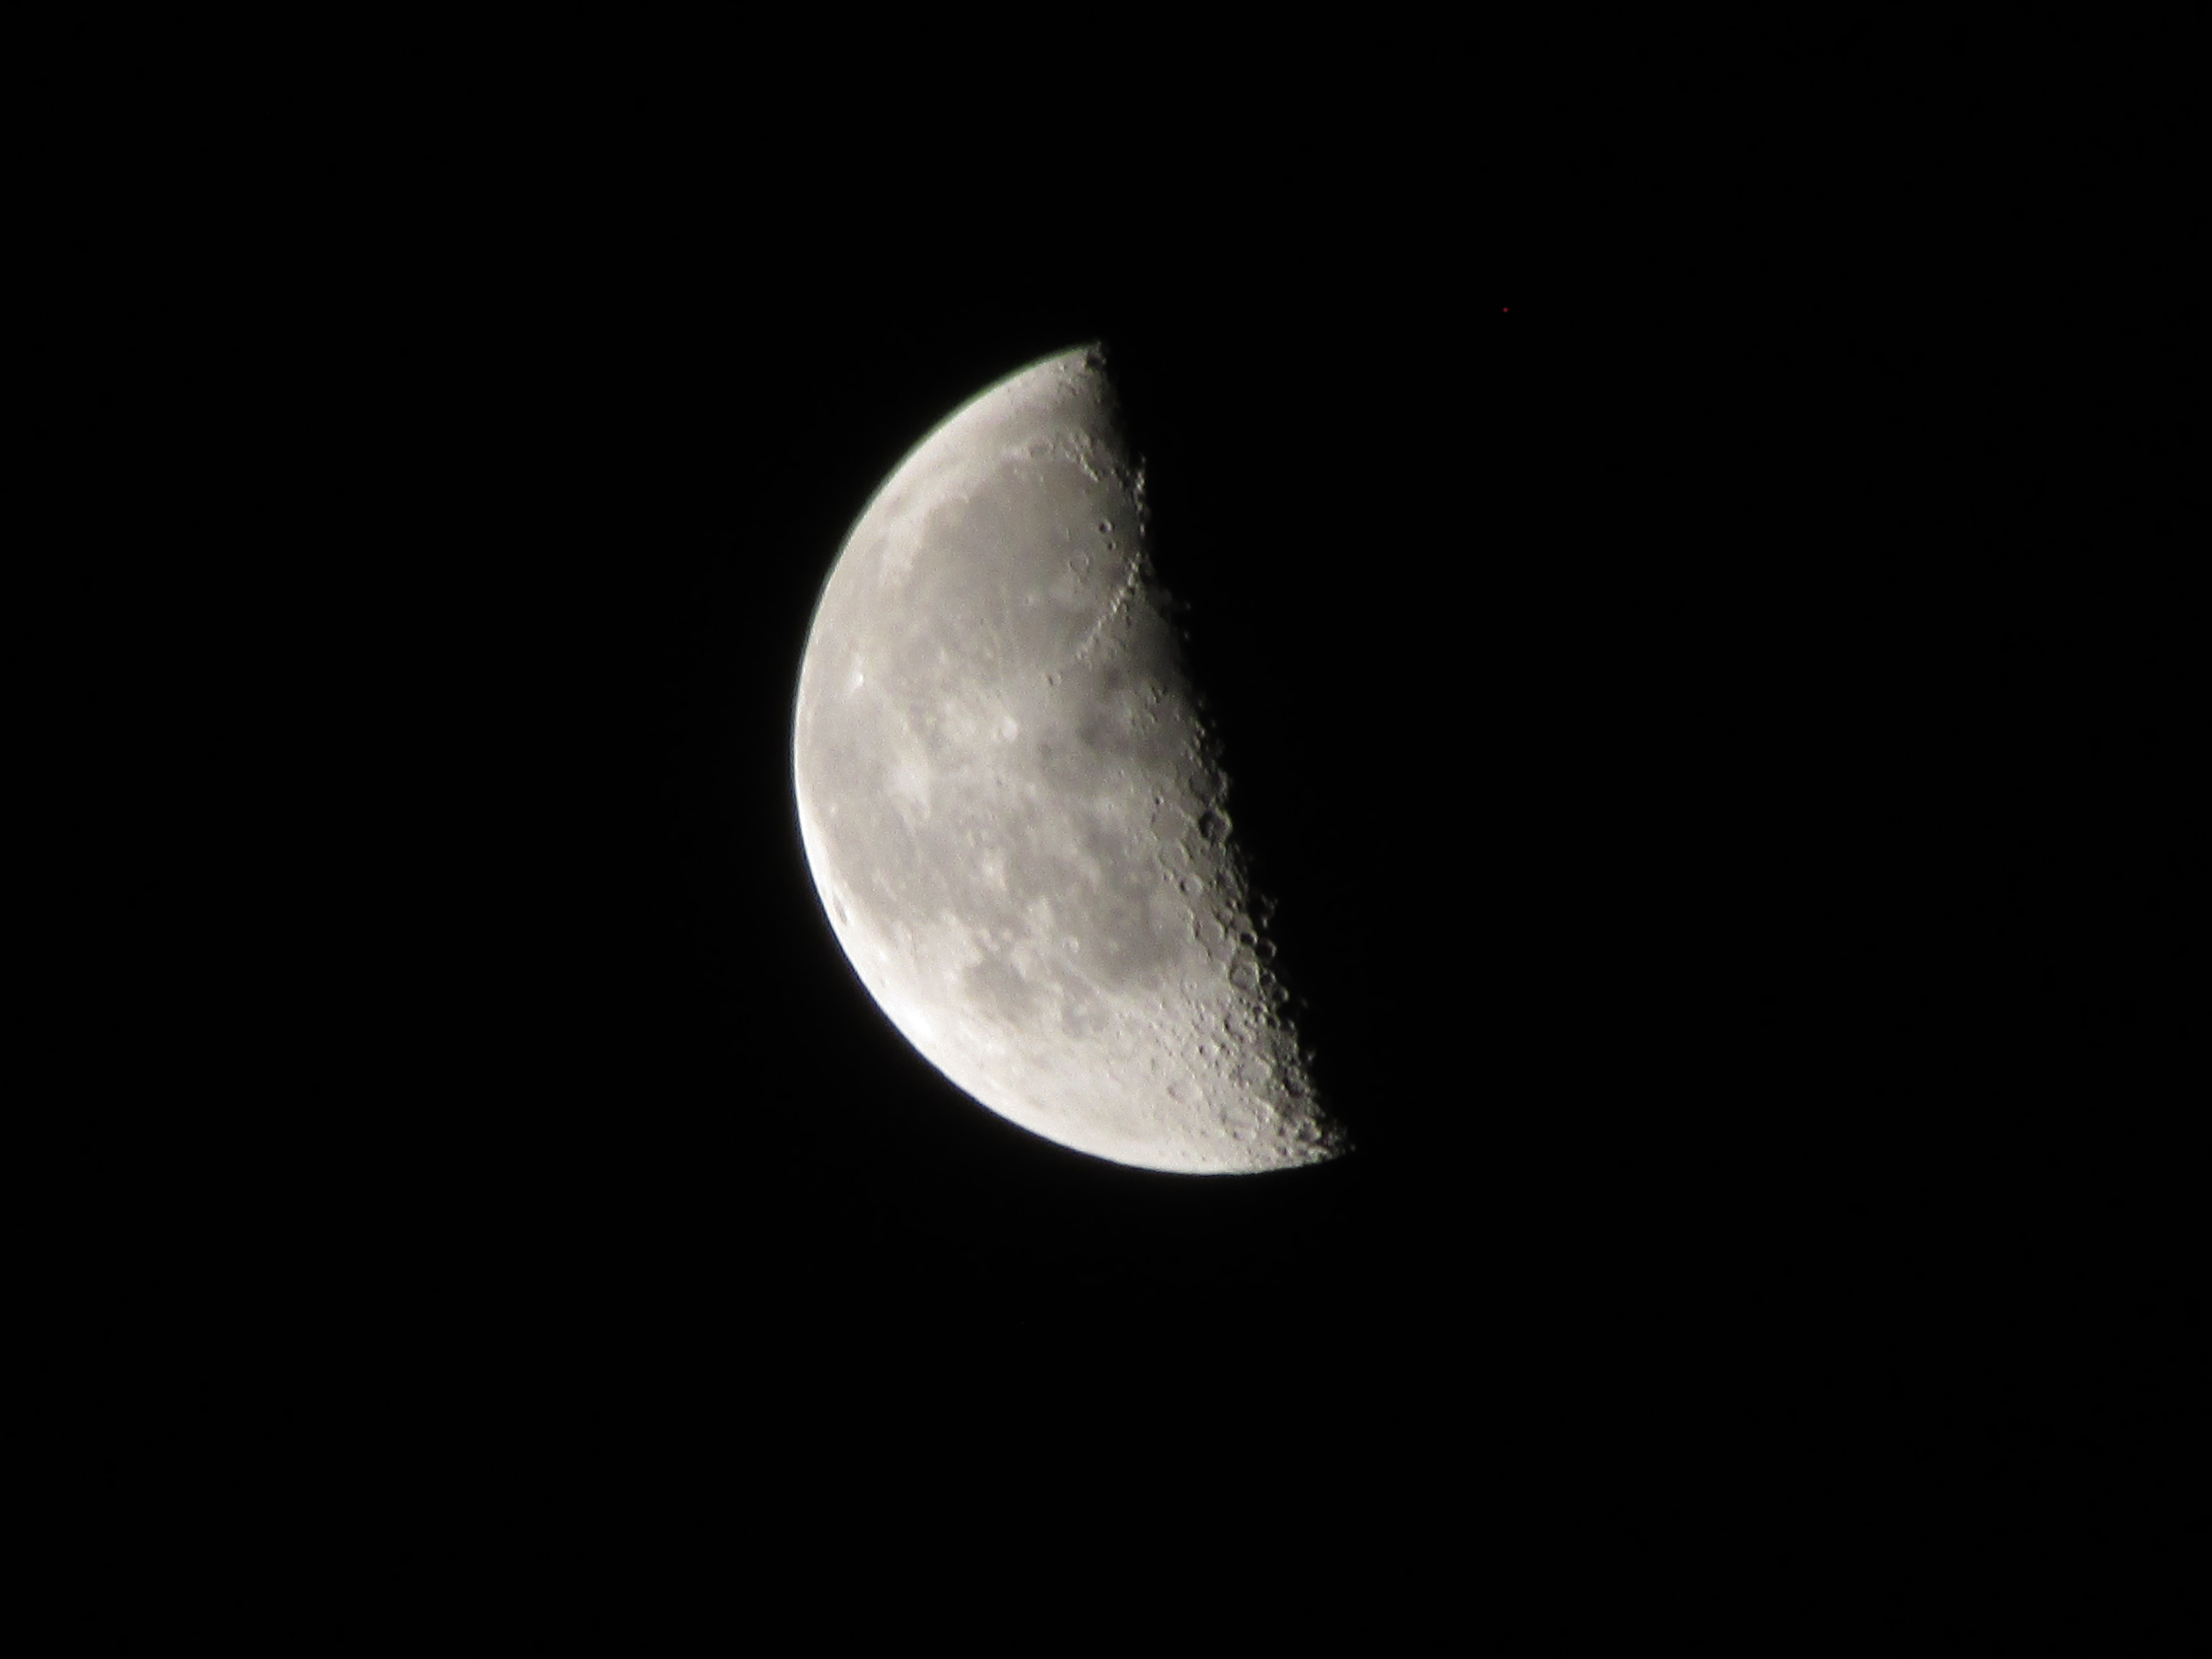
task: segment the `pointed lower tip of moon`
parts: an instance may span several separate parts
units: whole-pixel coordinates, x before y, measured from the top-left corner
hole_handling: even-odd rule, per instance
[[[1255,1139],[1239,1139],[1230,1147],[1205,1145],[1201,1136],[1182,1139],[1166,1146],[1113,1149],[1085,1146],[1049,1134],[1059,1144],[1129,1167],[1171,1175],[1200,1176],[1256,1176],[1340,1161],[1358,1150],[1351,1136],[1336,1123],[1310,1123],[1295,1131]]]

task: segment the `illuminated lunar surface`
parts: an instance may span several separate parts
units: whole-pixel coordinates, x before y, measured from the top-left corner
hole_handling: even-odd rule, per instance
[[[1102,355],[1080,349],[1045,360],[990,387],[949,416],[898,465],[859,519],[833,568],[812,623],[797,694],[793,763],[805,854],[834,932],[860,980],[893,1024],[947,1078],[993,1111],[1055,1143],[1126,1164],[1186,1173],[1253,1173],[1324,1160],[1346,1150],[1345,1136],[1319,1104],[1230,829],[1217,746],[1199,715],[1146,551],[1143,479],[1123,441]]]

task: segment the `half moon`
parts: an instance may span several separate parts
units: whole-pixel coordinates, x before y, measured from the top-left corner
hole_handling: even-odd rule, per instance
[[[804,851],[833,931],[862,982],[897,1029],[947,1078],[993,1111],[1060,1145],[1128,1165],[1186,1173],[1249,1173],[1319,1162],[1346,1150],[1346,1137],[1319,1103],[1230,830],[1218,746],[1200,718],[1148,557],[1143,477],[1125,444],[1102,353],[1093,347],[1060,353],[990,386],[938,426],[891,473],[852,530],[830,573],[811,625],[796,698],[793,767]]]

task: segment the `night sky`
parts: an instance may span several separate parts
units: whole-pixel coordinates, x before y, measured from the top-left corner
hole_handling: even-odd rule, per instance
[[[2179,1092],[2161,1044],[2180,1018],[2179,939],[2162,908],[2177,762],[2162,735],[2179,672],[2154,451],[2055,426],[2049,387],[2124,347],[2055,337],[2030,368],[1966,276],[1909,287],[1870,243],[1648,190],[1634,144],[1557,139],[1577,191],[1529,191],[1522,149],[1411,170],[1355,160],[1181,181],[1172,216],[1108,186],[1109,210],[1057,213],[1011,181],[950,208],[894,170],[800,190],[752,133],[737,185],[671,117],[665,150],[633,136],[509,191],[489,163],[441,223],[358,282],[377,302],[319,317],[285,385],[342,385],[366,447],[338,461],[298,436],[301,499],[344,502],[342,626],[373,641],[348,728],[368,762],[333,809],[350,852],[314,877],[302,933],[353,938],[331,1025],[296,1030],[319,1114],[285,1190],[305,1297],[370,1332],[394,1390],[569,1492],[607,1480],[666,1518],[759,1501],[811,1516],[844,1483],[961,1483],[986,1466],[1149,1504],[1190,1529],[1232,1499],[1335,1558],[1451,1580],[1468,1557],[1553,1569],[1624,1528],[1751,1543],[1817,1527],[1925,1562],[1999,1538],[2132,1550],[2184,1516],[2185,1270]],[[811,608],[846,532],[890,469],[960,401],[1042,355],[1103,340],[1151,477],[1159,577],[1188,605],[1194,668],[1222,729],[1235,814],[1353,1158],[1270,1177],[1193,1179],[1120,1169],[1029,1136],[939,1078],[878,1012],[837,951],[800,855],[788,769],[792,702]],[[1104,155],[1098,175],[1158,177],[1169,159]],[[1442,1502],[1462,1517],[1444,1534],[1406,1517]]]

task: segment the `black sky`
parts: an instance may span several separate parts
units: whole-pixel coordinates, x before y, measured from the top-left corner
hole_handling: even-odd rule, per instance
[[[2182,1271],[2179,1114],[2160,1045],[2182,1013],[2168,923],[2173,595],[2158,465],[2076,427],[2049,389],[2128,347],[2073,331],[2015,349],[2049,295],[2023,290],[1996,317],[1928,211],[1895,220],[1924,259],[1756,205],[1805,188],[1677,191],[1633,143],[1560,132],[1461,149],[1434,104],[1396,149],[1308,142],[1294,163],[1090,155],[1111,211],[1076,214],[988,167],[953,204],[894,165],[819,179],[702,105],[571,126],[570,155],[490,143],[394,214],[405,235],[339,235],[266,397],[304,524],[335,526],[343,591],[283,647],[311,665],[342,635],[370,665],[302,744],[364,757],[326,806],[337,850],[302,883],[301,934],[359,940],[300,1029],[303,1085],[330,1102],[286,1191],[324,1304],[369,1311],[399,1370],[435,1359],[508,1425],[599,1401],[652,1462],[725,1471],[856,1446],[1036,1464],[1097,1455],[1064,1401],[1375,1529],[1416,1491],[1503,1494],[1470,1528],[1541,1555],[1605,1515],[1743,1534],[1815,1516],[1856,1537],[2152,1537],[2176,1517]],[[811,608],[845,532],[900,456],[965,397],[1041,355],[1103,340],[1151,472],[1160,576],[1188,604],[1195,667],[1224,732],[1237,825],[1279,904],[1284,965],[1358,1154],[1321,1169],[1251,1180],[1179,1180],[1085,1159],[1005,1124],[934,1074],[877,1012],[838,953],[800,858],[789,781],[790,707]]]

